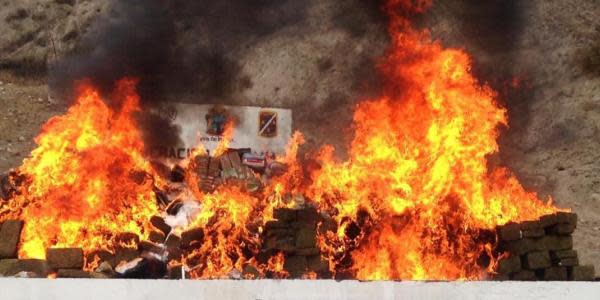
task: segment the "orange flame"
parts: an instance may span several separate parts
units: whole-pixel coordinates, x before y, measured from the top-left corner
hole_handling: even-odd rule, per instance
[[[28,177],[27,189],[11,203],[12,214],[26,220],[22,237],[20,257],[45,258],[45,249],[51,246],[74,246],[89,249],[111,248],[111,242],[115,234],[126,231],[141,235],[145,234],[144,221],[157,212],[152,190],[154,182],[151,166],[142,156],[144,146],[140,134],[133,120],[133,116],[139,109],[139,99],[135,91],[136,80],[126,79],[118,83],[114,97],[120,109],[115,112],[105,104],[98,91],[85,81],[79,85],[77,101],[64,115],[52,118],[44,126],[41,133],[36,139],[37,147],[24,162],[19,171]]]
[[[534,218],[556,211],[554,207],[539,200],[535,194],[526,192],[514,177],[505,169],[488,170],[487,156],[497,151],[498,127],[507,125],[505,110],[498,107],[494,100],[496,95],[489,87],[480,85],[470,72],[470,59],[462,50],[444,49],[439,43],[431,41],[428,33],[416,31],[398,10],[420,12],[428,5],[424,0],[415,5],[413,1],[393,0],[387,2],[385,9],[391,19],[390,29],[393,45],[379,67],[387,80],[385,89],[381,98],[359,104],[354,115],[355,136],[350,149],[350,160],[335,163],[331,146],[321,151],[321,169],[313,174],[313,184],[307,193],[324,210],[336,212],[335,217],[340,224],[337,243],[328,239],[320,239],[323,248],[334,258],[354,245],[358,248],[352,253],[353,269],[358,279],[480,279],[482,269],[475,262],[486,245],[476,240],[480,229],[491,229],[510,220],[517,221]],[[361,225],[365,236],[349,238],[343,228],[353,222]]]
[[[233,137],[234,130],[235,126],[234,122],[230,119],[225,125],[224,130],[222,135],[222,139],[218,144],[212,155],[214,157],[218,157],[224,153],[229,149],[229,146]]]
[[[388,0],[384,7],[390,18],[389,29],[392,45],[379,67],[386,80],[381,97],[360,103],[354,113],[354,138],[349,149],[349,160],[336,161],[333,146],[323,146],[318,155],[318,167],[308,169],[297,160],[299,147],[303,142],[302,134],[295,134],[285,156],[277,160],[287,166],[287,172],[264,181],[260,189],[247,192],[244,181],[219,187],[212,193],[201,192],[191,169],[186,180],[194,196],[201,204],[201,210],[190,227],[201,227],[204,233],[204,241],[182,257],[193,278],[219,278],[251,266],[262,276],[268,272],[279,278],[288,276],[284,269],[285,255],[278,253],[262,263],[257,262],[261,246],[260,234],[267,221],[272,220],[272,208],[291,205],[283,198],[298,197],[315,203],[322,214],[329,214],[337,226],[320,234],[317,241],[333,272],[348,272],[360,279],[479,279],[486,268],[477,264],[480,254],[491,252],[491,241],[480,238],[482,233],[506,222],[533,219],[558,209],[525,191],[508,169],[488,167],[488,156],[498,151],[498,128],[507,125],[506,112],[495,103],[496,93],[472,77],[469,56],[463,50],[445,49],[427,34],[411,27],[408,17],[426,10],[431,1]],[[19,170],[28,179],[24,189],[6,206],[0,208],[2,219],[18,216],[25,221],[20,257],[42,258],[48,246],[82,247],[87,250],[114,247],[114,235],[125,230],[146,237],[146,220],[158,213],[152,189],[159,179],[143,156],[144,146],[133,117],[140,107],[134,80],[126,79],[118,83],[114,99],[118,101],[113,109],[107,106],[98,92],[87,82],[80,86],[77,100],[65,115],[49,119],[36,141],[39,145]],[[214,153],[215,158],[226,152],[233,133],[233,123],[227,123],[223,140]],[[308,272],[305,278],[315,278],[316,274]],[[193,155],[203,155],[203,149]]]

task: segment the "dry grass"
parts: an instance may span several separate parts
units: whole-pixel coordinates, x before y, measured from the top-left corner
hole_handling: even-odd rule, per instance
[[[23,84],[34,84],[46,82],[48,72],[46,62],[32,59],[23,59],[16,61],[0,61],[0,80]]]

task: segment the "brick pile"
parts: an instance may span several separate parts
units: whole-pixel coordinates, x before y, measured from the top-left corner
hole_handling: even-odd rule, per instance
[[[497,234],[499,241],[496,251],[503,254],[498,262],[496,270],[497,274],[493,274],[492,278],[499,280],[506,280],[529,281],[535,280],[552,281],[590,281],[595,279],[594,267],[590,265],[580,265],[577,253],[573,248],[573,240],[572,236],[577,224],[577,215],[569,212],[559,212],[554,214],[543,216],[537,220],[515,223],[510,223],[497,227]]]
[[[273,254],[282,253],[285,255],[285,261],[284,268],[289,274],[291,278],[299,278],[308,273],[314,273],[320,278],[330,278],[327,261],[321,258],[320,252],[317,246],[317,224],[322,218],[315,208],[311,207],[307,207],[302,209],[296,209],[280,208],[274,210],[273,216],[276,220],[265,223],[263,250]]]

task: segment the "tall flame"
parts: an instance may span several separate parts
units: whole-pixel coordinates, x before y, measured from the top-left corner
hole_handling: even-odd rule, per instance
[[[144,221],[157,212],[152,190],[154,182],[150,165],[143,157],[144,144],[132,116],[139,110],[139,99],[135,91],[136,80],[126,79],[118,82],[114,97],[118,109],[114,110],[107,106],[96,89],[88,81],[80,84],[76,101],[64,115],[52,118],[43,126],[41,134],[36,138],[37,147],[19,169],[29,180],[25,191],[11,202],[12,214],[16,214],[26,221],[20,251],[20,257],[41,258],[45,257],[45,249],[51,246],[78,246],[87,249],[110,248],[115,234],[126,231],[144,235]]]
[[[429,34],[412,29],[405,15],[423,11],[430,3],[399,0],[389,0],[384,7],[390,18],[389,30],[393,44],[379,66],[386,80],[383,97],[358,104],[354,116],[355,136],[350,149],[350,160],[336,163],[331,146],[324,148],[320,155],[321,169],[313,174],[313,184],[307,193],[325,210],[334,212],[340,226],[334,240],[321,238],[322,246],[334,257],[354,246],[351,270],[361,279],[472,279],[481,277],[481,268],[475,263],[486,245],[477,239],[481,229],[491,229],[506,222],[530,219],[555,211],[554,207],[539,200],[534,194],[526,192],[514,177],[505,169],[488,169],[487,157],[497,151],[498,126],[507,126],[506,112],[494,102],[496,95],[489,87],[479,84],[470,71],[470,59],[463,50],[445,49],[437,42],[431,41]],[[343,232],[353,224],[361,225],[363,235],[355,237]]]
[[[261,188],[248,188],[248,178],[256,179],[246,172],[238,182],[234,180],[210,193],[199,190],[193,170],[188,170],[186,179],[195,198],[203,204],[191,226],[203,228],[204,242],[184,255],[182,263],[193,267],[190,274],[196,278],[216,278],[226,276],[233,270],[254,269],[248,277],[264,276],[268,271],[278,277],[285,277],[283,252],[258,262],[261,245],[260,234],[266,222],[272,220],[272,208],[291,205],[283,199],[297,197],[318,207],[323,218],[332,217],[335,226],[319,225],[319,245],[333,273],[349,273],[358,279],[480,279],[486,267],[477,263],[482,253],[489,253],[494,241],[484,236],[487,231],[510,221],[533,219],[558,210],[525,190],[508,170],[490,166],[488,157],[498,151],[498,128],[507,125],[506,111],[497,105],[495,92],[475,79],[470,70],[470,59],[463,50],[445,49],[426,32],[414,29],[409,22],[410,17],[427,9],[431,1],[387,0],[384,8],[390,19],[389,32],[393,43],[378,67],[386,81],[381,97],[360,103],[355,109],[353,125],[355,131],[346,162],[337,160],[332,146],[323,146],[316,162],[309,167],[297,161],[298,147],[304,142],[301,134],[295,134],[287,154],[278,160],[287,165],[287,173],[261,182]],[[139,98],[135,92],[135,80],[125,79],[117,83],[114,106],[109,107],[89,82],[81,84],[76,102],[65,115],[49,119],[36,141],[38,146],[19,170],[26,179],[23,190],[6,206],[0,208],[0,218],[17,217],[26,220],[20,256],[42,258],[46,248],[53,246],[83,247],[87,250],[113,247],[115,233],[126,231],[146,237],[146,221],[158,212],[153,195],[153,187],[161,183],[143,156],[144,147],[134,116],[139,109]],[[228,124],[224,139],[213,155],[226,155],[234,124]],[[198,150],[192,154],[205,155],[206,150]],[[314,278],[315,273],[306,273],[306,278]]]

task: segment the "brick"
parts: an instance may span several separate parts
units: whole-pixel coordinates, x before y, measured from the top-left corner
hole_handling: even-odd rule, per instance
[[[90,278],[95,279],[109,279],[114,278],[114,275],[109,274],[105,273],[97,272],[91,272],[87,274],[89,274]]]
[[[563,258],[556,261],[553,261],[555,265],[560,266],[568,267],[571,266],[575,266],[579,265],[579,261],[578,257],[572,257],[568,258]]]
[[[490,274],[488,278],[489,280],[496,281],[506,281],[510,280],[510,276],[507,274]]]
[[[312,207],[308,207],[297,211],[297,220],[301,222],[311,223],[315,223],[315,225],[319,218],[319,214],[316,208]]]
[[[293,278],[296,278],[300,276],[306,271],[307,267],[307,260],[305,256],[291,256],[285,258],[284,267],[285,270],[288,271]]]
[[[279,238],[283,238],[290,237],[294,236],[296,232],[294,229],[288,228],[274,228],[266,231],[266,236],[269,238],[274,237]]]
[[[536,241],[536,250],[567,250],[572,249],[573,245],[573,240],[571,236],[546,236],[541,238]]]
[[[105,261],[106,262],[102,262],[93,272],[105,274],[109,276],[109,277],[113,277],[115,274],[115,272],[111,264],[110,263]]]
[[[84,256],[82,248],[49,248],[46,253],[46,257],[49,267],[53,269],[82,269],[84,262]]]
[[[296,251],[295,241],[295,237],[287,237],[283,238],[271,237],[272,238],[268,238],[264,245],[264,249],[267,250],[280,250],[286,252],[292,252]]]
[[[543,227],[549,227],[553,226],[557,224],[571,224],[575,226],[576,226],[577,220],[577,216],[575,213],[567,212],[558,212],[553,214],[542,216],[540,219],[541,224],[542,222]]]
[[[556,214],[548,214],[550,215],[545,215],[541,217],[540,218],[540,222],[543,228],[548,227],[549,227],[559,223],[558,218]]]
[[[171,266],[168,267],[168,278],[171,279],[180,279],[189,278],[189,272],[183,265],[179,264]]]
[[[82,270],[72,269],[59,269],[57,272],[57,278],[91,278],[91,277],[90,273]]]
[[[0,261],[0,277],[7,276],[13,276],[21,272],[29,272],[34,273],[41,278],[46,278],[49,273],[49,268],[45,260],[33,259],[4,259]]]
[[[522,238],[521,228],[519,224],[515,223],[508,223],[506,224],[498,227],[497,230],[499,238],[504,241],[511,241],[518,240]]]
[[[307,257],[307,267],[309,271],[317,272],[318,273],[326,271],[328,271],[329,267],[328,261],[324,259],[319,255],[313,255]]]
[[[166,236],[170,233],[172,229],[171,228],[168,224],[166,224],[163,218],[158,216],[154,216],[150,218],[150,222],[154,227],[162,232]]]
[[[161,246],[157,244],[150,241],[143,241],[138,244],[138,250],[141,252],[145,252],[143,251],[154,253],[160,255],[164,254],[165,249]]]
[[[320,254],[320,250],[316,248],[305,248],[301,249],[297,249],[295,252],[296,255],[309,256],[315,255],[319,255]]]
[[[575,228],[576,228],[574,224],[568,224],[560,223],[562,224],[557,224],[548,228],[546,233],[553,235],[569,235],[574,232]]]
[[[500,244],[501,250],[506,250],[512,254],[520,256],[525,254],[529,252],[537,250],[536,240],[526,238],[524,239],[513,241],[504,242]]]
[[[191,248],[194,244],[201,244],[204,238],[204,232],[202,228],[194,228],[183,232],[181,235],[181,243],[180,247],[183,249]]]
[[[570,250],[564,250],[550,251],[550,255],[552,260],[559,260],[565,258],[571,258],[578,257],[577,252],[578,251],[574,250],[568,249]]]
[[[97,256],[98,261],[98,265],[103,264],[101,263],[106,262],[112,265],[114,264],[115,256],[115,255],[108,251],[104,250],[94,250],[96,251],[89,252],[86,256],[86,264],[89,264],[93,262],[96,258]]]
[[[323,235],[327,233],[328,231],[331,232],[335,233],[337,230],[337,225],[336,221],[330,218],[327,218],[320,222],[318,226],[318,232]]]
[[[525,230],[530,230],[543,229],[542,222],[538,219],[534,220],[525,221],[520,223],[521,227],[522,230],[527,231]]]
[[[587,266],[576,266],[570,267],[566,270],[568,270],[568,276],[569,280],[578,281],[593,281],[595,278],[595,272],[594,267],[593,265],[589,265]]]
[[[165,235],[163,232],[154,230],[152,231],[151,231],[148,237],[148,240],[153,242],[156,243],[161,244],[165,242]]]
[[[508,274],[520,271],[521,269],[521,260],[519,256],[515,255],[510,255],[510,256],[502,259],[498,261],[497,269],[496,271],[500,274]]]
[[[567,268],[565,267],[550,267],[545,269],[544,270],[542,279],[548,281],[565,281],[568,279],[567,272]]]
[[[242,272],[243,278],[248,279],[257,279],[261,278],[261,274],[258,270],[257,268],[250,264],[246,264],[248,265],[245,265]]]
[[[115,243],[117,248],[132,248],[136,247],[140,240],[139,236],[137,234],[129,232],[122,232],[124,233],[119,233],[115,238]]]
[[[532,281],[537,280],[537,278],[535,272],[526,270],[522,270],[518,272],[511,274],[510,277],[511,280],[520,281]]]
[[[17,220],[6,220],[0,228],[0,258],[17,258],[18,246],[20,238],[21,231],[23,226],[23,221]]]
[[[551,262],[550,257],[548,252],[544,251],[541,251],[537,252],[532,252],[525,255],[524,254],[523,261],[523,267],[527,269],[532,270],[544,268],[551,266]]]
[[[282,221],[267,221],[264,226],[265,230],[267,230],[279,228],[279,229],[284,228],[286,229],[289,228],[289,224],[286,223]]]
[[[297,211],[292,209],[286,208],[277,208],[273,210],[273,217],[278,220],[284,222],[291,222],[296,220],[297,216]]]
[[[181,244],[181,238],[178,236],[174,234],[169,234],[171,235],[168,235],[165,241],[165,244],[168,249],[177,248],[179,248]]]
[[[167,249],[168,255],[167,254],[167,259],[168,261],[175,260],[181,260],[181,259],[184,254],[183,250],[182,250],[179,248],[173,248],[171,249]]]
[[[294,221],[294,222],[289,223],[289,227],[296,230],[305,229],[316,231],[316,223],[310,223],[298,221]]]
[[[577,214],[570,212],[557,212],[556,215],[556,217],[558,221],[558,223],[565,224],[569,224],[574,226],[575,228],[577,224],[577,218],[578,220]]]
[[[316,247],[316,231],[308,228],[302,228],[297,232],[296,236],[295,245],[298,248],[312,248]]]
[[[120,249],[116,251],[113,267],[115,267],[124,262],[129,262],[139,257],[140,253],[137,249],[133,249],[125,248],[124,249]]]
[[[534,229],[524,230],[522,231],[524,239],[525,238],[539,238],[544,236],[545,234],[545,230],[542,228],[536,228],[538,229]]]

